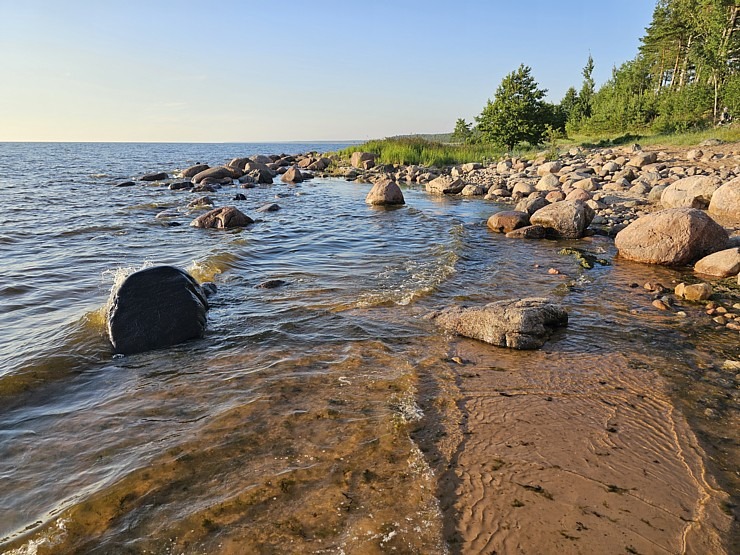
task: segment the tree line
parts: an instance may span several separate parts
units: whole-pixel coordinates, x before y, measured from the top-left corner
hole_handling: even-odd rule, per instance
[[[583,69],[580,89],[570,87],[558,105],[544,101],[546,89],[541,89],[531,73],[531,68],[523,64],[505,77],[474,123],[458,118],[452,137],[453,142],[490,142],[512,149],[519,143],[539,144],[547,135],[572,134],[590,135],[640,132],[675,133],[717,125],[740,117],[740,5],[737,0],[658,0],[636,57],[613,69],[611,78],[597,90],[593,78],[594,61],[590,54]]]

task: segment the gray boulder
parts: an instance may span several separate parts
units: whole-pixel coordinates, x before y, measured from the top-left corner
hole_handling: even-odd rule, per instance
[[[405,200],[401,190],[396,183],[388,179],[384,179],[376,183],[369,192],[365,200],[367,204],[380,206],[385,205],[400,205],[405,204]]]
[[[727,232],[702,210],[689,208],[672,208],[638,218],[615,236],[615,245],[619,252],[620,257],[639,262],[666,265],[687,265],[709,254],[726,248],[729,240]]]
[[[527,298],[523,299],[505,300],[494,302],[479,308],[450,307],[442,311],[430,314],[427,318],[432,320],[445,329],[456,334],[480,340],[493,345],[518,349],[536,349],[542,346],[556,328],[567,326],[568,318],[567,312],[561,307],[543,298]]]
[[[178,268],[170,266],[159,266],[142,270],[129,275],[113,295],[107,322],[109,338],[115,353],[122,354],[131,354],[165,347],[202,336],[205,329],[208,306],[205,292],[191,275]]]
[[[548,229],[548,235],[557,238],[577,239],[582,237],[595,215],[594,210],[583,202],[577,200],[573,201],[566,200],[550,204],[536,211],[530,218],[532,225],[539,225]]]

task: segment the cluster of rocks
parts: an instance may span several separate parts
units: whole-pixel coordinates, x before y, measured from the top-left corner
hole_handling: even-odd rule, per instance
[[[720,185],[740,175],[740,151],[722,153],[709,146],[706,152],[695,148],[680,158],[668,152],[643,151],[636,145],[627,148],[584,150],[576,147],[552,162],[540,157],[532,161],[519,158],[506,158],[495,164],[471,163],[442,168],[430,168],[413,165],[376,165],[376,155],[368,152],[355,152],[347,165],[338,165],[333,173],[346,179],[372,183],[390,181],[399,184],[421,184],[429,193],[481,197],[503,203],[516,204],[516,211],[525,211],[532,215],[532,208],[564,201],[579,201],[592,210],[591,223],[594,231],[614,235],[636,219],[660,208],[686,207],[708,209],[712,197],[717,197],[711,210],[714,214],[730,217],[737,214],[737,197],[732,187],[713,195]]]
[[[573,149],[556,160],[507,158],[493,164],[470,163],[446,168],[427,168],[411,165],[378,165],[373,153],[354,153],[349,165],[337,170],[346,179],[374,183],[373,189],[390,190],[402,197],[398,184],[420,184],[431,194],[474,196],[514,205],[513,209],[494,213],[487,222],[489,229],[513,238],[538,239],[546,238],[577,239],[594,232],[613,236],[620,257],[642,263],[681,266],[694,264],[698,277],[711,281],[737,275],[740,286],[740,165],[740,150],[716,151],[717,142],[709,141],[702,149],[693,149],[686,152],[644,151],[637,145],[622,149]],[[503,325],[496,309],[453,309],[437,320],[446,328],[461,334],[482,339],[481,334],[468,328],[479,330],[481,313]],[[676,297],[691,302],[707,302],[713,291],[711,283],[702,282],[693,284],[679,284],[675,292]],[[740,317],[723,306],[709,307],[707,311],[716,323],[740,330]],[[669,310],[672,301],[664,296],[653,301],[656,307]],[[507,341],[499,334],[492,344],[513,346],[517,342]]]
[[[165,172],[148,173],[140,177],[140,181],[167,185],[170,190],[194,193],[214,193],[223,187],[237,184],[245,189],[272,184],[277,177],[284,183],[297,184],[314,178],[317,173],[325,171],[333,161],[329,157],[312,152],[299,155],[259,155],[251,157],[234,158],[228,164],[212,167],[207,164],[195,164],[171,176]],[[222,206],[203,214],[192,221],[190,226],[202,228],[217,228],[221,229],[247,226],[255,221],[234,206]],[[213,207],[214,202],[210,196],[201,196],[189,202],[187,207],[194,210]],[[162,220],[179,214],[176,210],[168,210],[157,215]],[[261,212],[268,212],[280,209],[277,204],[269,204],[257,210]],[[136,185],[135,181],[127,181],[116,185],[121,188]],[[246,196],[240,193],[235,195],[233,200],[246,200]]]

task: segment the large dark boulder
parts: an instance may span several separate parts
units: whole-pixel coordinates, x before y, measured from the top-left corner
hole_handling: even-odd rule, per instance
[[[149,182],[165,180],[168,179],[168,174],[164,172],[157,172],[155,173],[149,173],[141,176],[140,180]]]
[[[131,354],[165,347],[202,336],[205,330],[208,305],[204,291],[194,278],[181,269],[170,266],[158,266],[136,272],[127,277],[115,293],[108,314],[108,332],[115,354]]]
[[[568,321],[568,314],[562,307],[543,298],[527,298],[497,301],[481,307],[467,308],[454,306],[426,316],[445,329],[456,334],[476,339],[497,346],[518,349],[536,349],[542,346],[556,328],[566,326]]]

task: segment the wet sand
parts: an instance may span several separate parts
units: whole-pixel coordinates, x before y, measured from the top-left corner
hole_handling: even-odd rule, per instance
[[[722,541],[727,538],[732,518],[721,510],[728,495],[713,486],[705,470],[701,450],[683,415],[674,409],[663,379],[635,355],[615,352],[593,355],[547,351],[513,352],[462,339],[454,341],[446,373],[423,376],[420,388],[427,417],[415,434],[438,477],[438,493],[444,515],[445,536],[452,553],[522,554],[551,553],[651,554],[656,553],[727,553]],[[458,410],[445,414],[434,407],[454,403]]]

